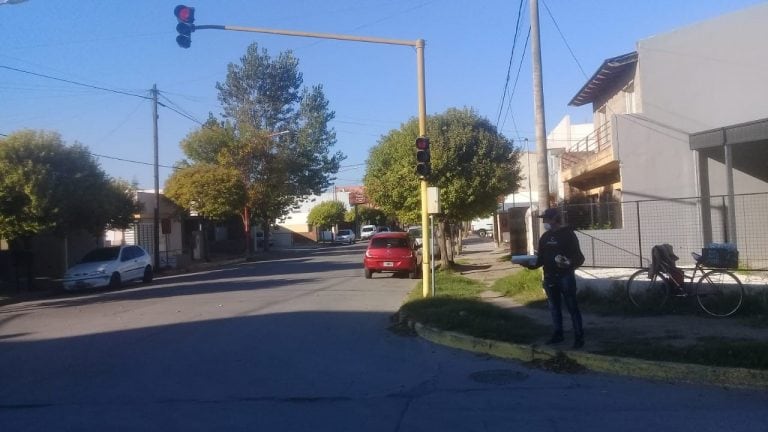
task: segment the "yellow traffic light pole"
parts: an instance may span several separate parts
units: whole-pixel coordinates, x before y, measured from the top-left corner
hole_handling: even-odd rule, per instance
[[[418,119],[420,136],[426,136],[426,110],[424,49],[425,43],[423,39],[418,39],[414,41],[338,34],[319,33],[276,29],[218,25],[194,25],[191,31],[207,29],[212,29],[262,33],[280,35],[360,42],[408,46],[416,47],[417,61]],[[429,236],[430,229],[429,224],[427,194],[427,180],[422,178],[420,182],[422,237],[422,289],[423,297],[429,297],[431,283],[430,262],[432,258]]]

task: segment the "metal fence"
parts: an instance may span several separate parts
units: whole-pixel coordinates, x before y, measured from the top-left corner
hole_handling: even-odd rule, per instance
[[[768,270],[768,193],[754,194],[735,195],[735,215],[736,239],[730,239],[727,234],[728,204],[727,196],[714,196],[709,198],[711,227],[704,226],[702,214],[702,197],[626,202],[598,202],[590,204],[572,204],[561,207],[567,224],[575,227],[586,259],[585,266],[602,267],[645,267],[649,265],[651,248],[655,245],[667,243],[673,246],[675,252],[680,258],[679,265],[687,267],[695,265],[690,252],[701,253],[708,237],[715,243],[736,243],[739,253],[739,268],[747,270]]]

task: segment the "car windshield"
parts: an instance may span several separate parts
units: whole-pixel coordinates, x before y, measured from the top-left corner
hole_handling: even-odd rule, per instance
[[[339,233],[339,235],[351,235],[351,231],[349,230],[340,230]]]
[[[112,247],[95,249],[89,252],[82,258],[81,263],[95,262],[110,261],[117,259],[120,251],[120,246],[116,247]]]
[[[409,234],[410,234],[415,237],[422,237],[422,233],[421,229],[413,228],[408,230]]]
[[[370,248],[381,248],[404,247],[408,247],[408,240],[404,238],[399,237],[395,238],[387,237],[374,237],[371,242]]]

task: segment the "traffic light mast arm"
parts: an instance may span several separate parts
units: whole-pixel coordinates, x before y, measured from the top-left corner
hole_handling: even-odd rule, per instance
[[[222,25],[195,25],[195,30],[213,29],[234,31],[249,32],[292,36],[351,41],[408,46],[418,47],[420,42],[423,44],[423,40],[414,40],[416,41],[382,38],[336,34],[307,32],[288,30],[261,28]]]

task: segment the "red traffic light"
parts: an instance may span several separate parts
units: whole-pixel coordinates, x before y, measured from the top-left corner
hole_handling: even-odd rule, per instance
[[[429,138],[425,137],[418,137],[416,140],[416,146],[417,150],[429,150]]]
[[[179,22],[189,24],[194,24],[194,8],[183,5],[177,5],[174,10],[174,14],[179,21]]]

